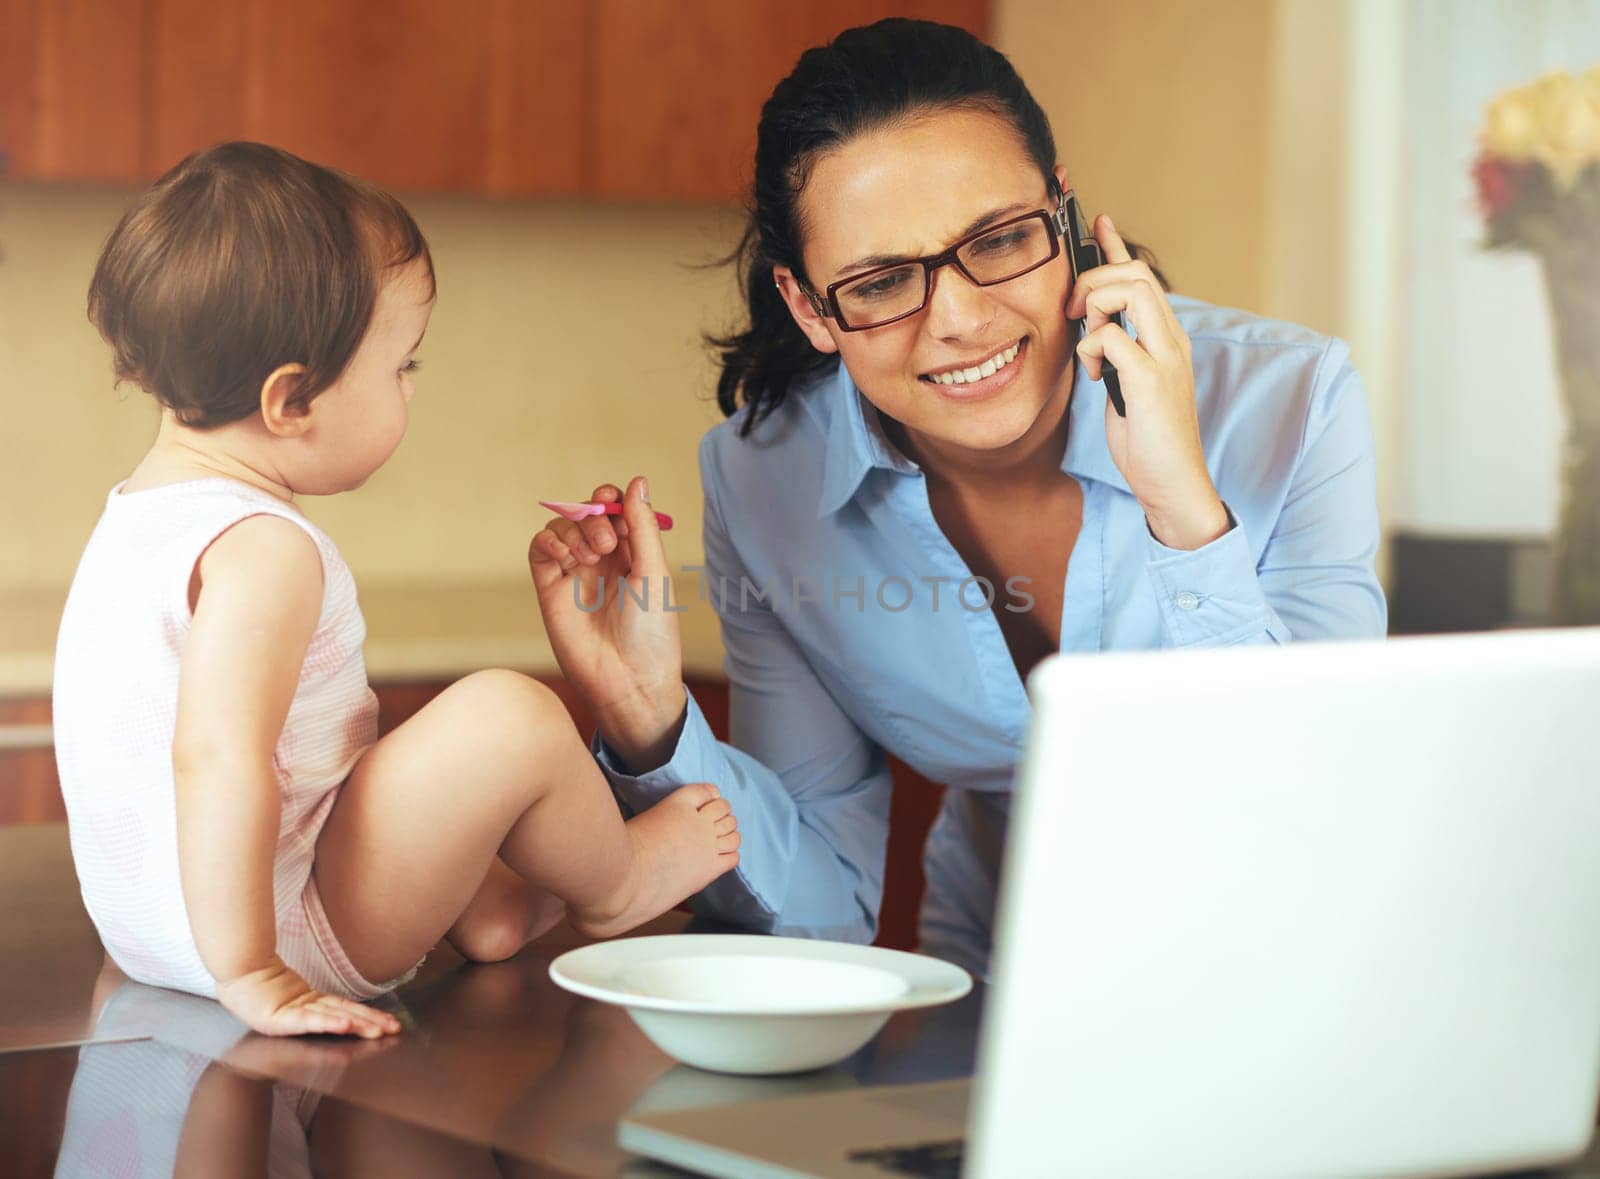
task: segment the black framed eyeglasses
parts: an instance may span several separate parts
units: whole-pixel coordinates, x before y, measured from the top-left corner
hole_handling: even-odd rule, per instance
[[[798,284],[818,315],[833,318],[842,331],[857,331],[884,326],[916,314],[925,307],[936,269],[954,264],[969,281],[979,286],[990,286],[1016,279],[1052,261],[1060,252],[1059,242],[1068,229],[1067,193],[1062,195],[1055,211],[1037,210],[985,228],[958,241],[938,254],[900,261],[841,279],[819,293],[802,282]]]

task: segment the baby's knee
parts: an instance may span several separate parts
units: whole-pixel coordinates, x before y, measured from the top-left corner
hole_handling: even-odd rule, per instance
[[[502,734],[511,743],[544,745],[552,740],[563,741],[580,740],[570,714],[558,695],[546,685],[526,675],[505,669],[494,669],[474,673],[457,682],[452,688],[477,725]]]
[[[451,941],[464,956],[473,961],[487,963],[504,961],[516,955],[531,939],[533,932],[530,915],[514,910],[507,909],[489,912],[452,931]]]
[[[480,711],[487,719],[504,717],[521,721],[531,719],[567,718],[569,714],[554,691],[536,679],[518,672],[505,669],[490,669],[473,673],[456,682],[451,690],[463,698],[469,707]]]

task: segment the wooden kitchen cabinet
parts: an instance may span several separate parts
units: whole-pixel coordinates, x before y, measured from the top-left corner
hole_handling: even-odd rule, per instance
[[[245,5],[215,5],[206,0],[154,0],[161,17],[155,52],[160,80],[153,107],[159,160],[170,161],[221,138],[262,139],[319,162],[362,161],[356,170],[389,187],[431,189],[483,182],[487,145],[491,5],[481,2],[447,6],[431,0],[386,0],[382,15],[367,4],[330,4],[323,0],[253,0]],[[179,30],[192,31],[218,7],[223,17],[211,30],[224,43],[222,56],[238,64],[212,93],[197,93],[187,84],[194,59],[212,56],[212,46]],[[185,126],[196,110],[209,112],[209,126]]]
[[[592,141],[590,188],[596,196],[618,198],[648,197],[715,201],[741,198],[751,182],[756,127],[763,102],[805,49],[826,42],[843,29],[893,15],[921,17],[967,28],[981,36],[987,36],[989,0],[810,0],[806,3],[731,0],[590,0],[596,46],[594,93],[589,112]]]
[[[150,0],[0,0],[0,150],[9,160],[6,177],[32,180],[145,182],[165,171],[187,154],[221,140],[243,138],[270,142],[393,188],[507,195],[577,195],[583,191],[581,101],[589,71],[582,6],[519,0]]]
[[[569,19],[567,5],[508,0],[415,0],[330,4],[323,0],[147,0],[154,14],[150,54],[156,66],[150,98],[151,170],[157,173],[196,149],[228,138],[256,138],[397,189],[568,195],[581,191],[581,133],[573,115],[584,77],[581,24]]]
[[[738,199],[747,184],[760,104],[802,51],[849,26],[893,13],[928,17],[987,33],[989,0],[813,0],[801,4],[764,0],[342,0],[0,0],[0,144],[17,179],[135,181],[153,179],[191,151],[228,138],[260,139],[403,191],[449,191],[493,195],[720,201]]]
[[[102,182],[130,182],[145,177],[144,140],[146,124],[141,102],[148,56],[141,5],[124,0],[0,0],[0,159],[0,176]]]

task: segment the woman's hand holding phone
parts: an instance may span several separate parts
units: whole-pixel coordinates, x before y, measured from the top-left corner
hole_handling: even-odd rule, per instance
[[[1118,415],[1108,402],[1105,413],[1107,441],[1111,456],[1143,508],[1153,534],[1168,547],[1193,550],[1213,541],[1229,529],[1229,517],[1207,470],[1198,421],[1190,342],[1148,264],[1132,257],[1109,217],[1102,214],[1095,220],[1094,233],[1105,258],[1105,264],[1079,274],[1065,307],[1068,319],[1085,318],[1084,330],[1075,351],[1089,378],[1099,380],[1102,364],[1109,360],[1119,375],[1127,416]],[[1112,319],[1120,311],[1138,335],[1135,340]]]
[[[670,578],[656,517],[648,502],[646,480],[636,476],[625,491],[609,484],[596,488],[589,501],[623,504],[622,516],[593,516],[578,522],[555,516],[531,539],[528,558],[542,613],[561,671],[593,711],[604,739],[635,773],[642,773],[666,761],[675,743],[687,703],[682,678],[681,639],[676,612],[666,609],[666,588]]]

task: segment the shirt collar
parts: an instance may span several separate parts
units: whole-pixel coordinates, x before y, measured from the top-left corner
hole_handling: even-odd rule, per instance
[[[827,400],[829,411],[818,514],[819,518],[834,514],[852,498],[871,469],[883,469],[905,474],[917,474],[921,469],[897,449],[885,434],[878,412],[860,393],[841,360],[834,375],[819,392]]]
[[[822,392],[830,403],[818,518],[833,514],[852,498],[871,469],[877,468],[915,475],[921,469],[897,450],[885,434],[877,410],[858,392],[842,361]],[[1079,362],[1074,363],[1073,389],[1069,409],[1069,432],[1060,470],[1077,478],[1088,478],[1129,493],[1128,484],[1110,456],[1105,433],[1106,392],[1103,381],[1089,380]]]

